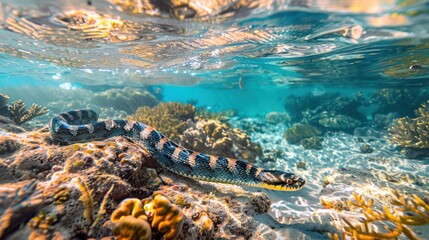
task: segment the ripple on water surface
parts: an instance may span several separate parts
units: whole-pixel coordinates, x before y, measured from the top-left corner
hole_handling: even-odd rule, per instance
[[[3,58],[12,59],[16,57],[37,61],[27,70],[34,73],[53,62],[56,73],[73,73],[61,79],[86,83],[94,81],[110,84],[171,83],[178,85],[193,85],[201,82],[212,83],[236,81],[240,77],[257,81],[255,77],[263,74],[265,84],[285,84],[318,81],[366,81],[371,82],[382,81],[399,82],[406,78],[409,84],[426,77],[429,73],[424,69],[427,62],[427,17],[424,13],[428,3],[416,1],[368,1],[364,4],[358,1],[303,1],[119,1],[53,1],[38,1],[0,2],[0,48]],[[21,72],[5,67],[1,72],[25,75],[27,71]],[[417,71],[410,69],[412,64],[424,67]],[[73,75],[83,75],[78,81]],[[51,78],[43,75],[39,78]]]

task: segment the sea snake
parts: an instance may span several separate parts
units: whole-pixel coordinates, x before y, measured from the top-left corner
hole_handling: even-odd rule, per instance
[[[285,172],[277,170],[267,170],[243,161],[219,156],[214,156],[187,149],[178,145],[153,128],[142,123],[128,120],[114,120],[98,121],[98,114],[91,110],[76,110],[62,113],[52,118],[49,124],[49,129],[53,138],[63,144],[69,144],[94,140],[103,140],[115,136],[123,136],[135,141],[137,141],[145,147],[159,164],[170,171],[183,176],[198,180],[240,185],[284,191],[293,191],[301,189],[305,184],[305,180],[292,173]]]

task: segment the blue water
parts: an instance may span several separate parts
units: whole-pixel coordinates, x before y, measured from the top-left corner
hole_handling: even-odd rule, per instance
[[[32,77],[37,81],[49,81],[118,86],[142,86],[160,84],[185,86],[194,85],[223,89],[238,88],[238,80],[242,79],[246,88],[314,83],[366,86],[394,86],[425,85],[429,73],[427,69],[428,43],[428,1],[370,1],[359,4],[354,1],[262,1],[243,6],[228,14],[219,14],[229,8],[225,5],[206,5],[217,10],[210,13],[197,8],[195,16],[181,21],[171,12],[161,8],[158,12],[140,11],[132,15],[123,5],[101,1],[95,1],[89,5],[84,2],[52,1],[21,1],[13,3],[6,1],[1,4],[0,24],[1,85],[12,84],[22,78]],[[409,70],[413,63],[421,66],[420,70]]]
[[[351,192],[359,192],[375,198],[377,203],[386,204],[391,195],[384,187],[428,196],[428,154],[418,160],[400,154],[401,149],[389,141],[388,127],[399,117],[416,117],[415,110],[429,98],[429,0],[261,0],[257,1],[235,0],[204,0],[184,1],[162,0],[90,0],[86,1],[64,0],[0,0],[0,94],[7,94],[10,98],[8,104],[21,98],[28,105],[36,103],[47,107],[51,112],[23,125],[28,130],[39,129],[45,126],[54,114],[75,109],[90,108],[99,112],[102,119],[128,117],[143,102],[132,98],[134,94],[120,93],[133,100],[119,104],[105,100],[96,101],[96,96],[109,91],[134,88],[141,92],[147,91],[161,102],[180,102],[194,104],[199,111],[219,112],[233,110],[235,115],[227,120],[232,128],[237,127],[247,134],[252,142],[260,144],[264,153],[254,161],[260,166],[285,171],[292,171],[306,178],[307,186],[297,193],[265,191],[272,201],[269,219],[261,219],[269,231],[275,231],[279,239],[291,239],[288,230],[302,230],[301,239],[328,239],[325,233],[332,230],[323,215],[325,210],[320,201],[321,197],[353,199]],[[323,145],[321,149],[308,149],[285,140],[284,133],[295,124],[309,122],[323,128]],[[358,127],[337,128],[321,124],[329,114],[361,121]],[[290,120],[282,120],[276,125],[263,118],[270,112],[289,113]],[[422,184],[386,180],[384,173],[420,180]],[[326,188],[326,176],[341,179]],[[6,107],[0,105],[0,114],[10,117]],[[308,165],[306,170],[296,167],[303,162]],[[361,151],[367,145],[372,147],[373,152]],[[421,236],[429,233],[428,227],[419,232]],[[332,212],[358,214],[353,210]],[[9,135],[6,131],[0,128],[0,135]],[[320,216],[322,224],[313,223]],[[272,154],[279,154],[274,161]]]

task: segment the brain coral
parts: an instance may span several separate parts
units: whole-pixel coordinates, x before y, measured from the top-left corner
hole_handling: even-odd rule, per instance
[[[152,237],[152,232],[143,208],[143,203],[139,199],[133,198],[129,198],[122,201],[119,205],[117,209],[112,213],[111,218],[111,225],[112,231],[114,235],[116,240],[150,240]]]
[[[162,133],[169,138],[175,141],[179,140],[179,136],[185,131],[188,126],[187,121],[189,119],[193,120],[196,112],[195,107],[189,104],[184,104],[176,102],[171,102],[167,103],[162,103],[152,108],[148,107],[139,107],[133,115],[129,116],[128,119],[144,123],[149,125],[153,127]]]
[[[257,159],[255,158],[262,155],[262,150],[259,144],[253,143],[248,135],[242,131],[236,128],[231,129],[229,125],[216,120],[200,120],[195,125],[184,132],[180,142],[183,146],[194,150],[214,155],[220,155],[232,158],[238,158],[253,162]]]
[[[164,234],[162,239],[168,240],[172,240],[177,238],[183,227],[184,215],[180,209],[176,205],[172,204],[168,198],[164,196],[159,193],[154,193],[153,198],[144,200],[142,201],[145,203],[144,208],[146,213],[149,217],[149,221],[151,221],[151,226],[155,229],[160,233]]]

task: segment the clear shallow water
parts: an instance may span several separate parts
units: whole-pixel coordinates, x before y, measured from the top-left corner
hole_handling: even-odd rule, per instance
[[[378,187],[388,185],[381,177],[385,173],[395,176],[406,173],[424,184],[405,183],[391,188],[415,187],[416,191],[423,194],[428,193],[427,158],[420,160],[406,159],[387,139],[386,125],[378,134],[364,136],[364,142],[370,144],[375,151],[367,155],[361,152],[356,134],[339,132],[325,137],[322,150],[308,150],[299,145],[289,144],[283,137],[284,132],[300,119],[277,125],[270,125],[262,120],[266,113],[274,111],[293,113],[293,100],[313,99],[311,110],[317,113],[316,109],[326,101],[333,101],[328,94],[337,93],[353,99],[359,91],[370,104],[360,102],[358,109],[367,118],[362,125],[374,128],[374,113],[386,114],[398,110],[414,118],[414,110],[425,100],[429,99],[427,92],[429,72],[429,1],[281,1],[194,1],[184,4],[188,1],[33,1],[0,1],[0,93],[10,94],[11,100],[23,99],[28,105],[33,102],[47,106],[52,112],[36,119],[34,126],[45,126],[53,114],[79,108],[102,109],[94,101],[94,96],[112,88],[136,87],[148,90],[162,101],[190,103],[210,111],[234,110],[238,114],[229,123],[246,131],[253,141],[259,143],[265,151],[277,149],[284,155],[271,162],[261,157],[256,164],[274,169],[294,172],[306,178],[307,184],[304,189],[296,193],[266,191],[273,202],[270,213],[279,223],[288,223],[303,216],[311,216],[323,208],[319,201],[320,196],[344,196],[350,198],[352,190],[379,194]],[[326,190],[322,182],[335,171],[367,172],[375,173],[371,178]],[[387,87],[401,90],[408,89],[410,93],[392,91],[392,96],[387,95],[386,100],[401,103],[385,111],[376,108],[380,101],[374,98],[378,90]],[[123,118],[129,115],[123,105],[104,106],[100,113],[103,118]],[[262,126],[262,131],[246,130],[244,117],[250,117],[254,128]],[[302,238],[317,239],[310,230],[304,228]],[[389,162],[369,162],[370,157],[375,159],[388,158]],[[302,160],[309,167],[304,170],[296,166]],[[282,227],[278,231],[282,237],[289,236]],[[421,95],[412,95],[421,90]],[[361,181],[368,185],[359,186]],[[323,190],[334,192],[329,195]]]
[[[1,84],[7,84],[20,77],[43,81],[81,83],[90,85],[97,84],[140,86],[145,84],[206,85],[216,88],[238,88],[240,77],[245,88],[321,82],[332,84],[385,85],[421,85],[428,76],[427,66],[428,46],[428,1],[209,1],[203,5],[197,0],[188,5],[166,1],[143,2],[139,5],[129,1],[13,1],[2,1],[0,11]],[[424,68],[419,70],[409,70],[414,63]]]

